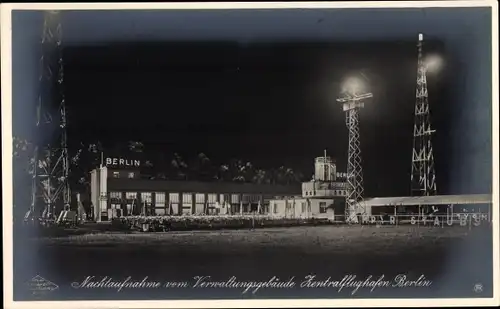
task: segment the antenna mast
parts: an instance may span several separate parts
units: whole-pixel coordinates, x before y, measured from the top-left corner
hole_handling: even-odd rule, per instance
[[[422,44],[423,46],[423,34],[419,34],[418,49],[418,62],[417,81],[413,138],[412,164],[411,181],[411,196],[431,196],[437,194],[435,175],[435,166],[433,154],[433,149],[431,140],[432,134],[436,131],[431,129],[430,109],[429,107],[426,74],[427,69],[423,59]]]
[[[56,207],[60,208],[71,205],[71,194],[68,177],[69,173],[69,161],[66,128],[66,110],[64,94],[62,89],[64,78],[62,52],[62,29],[59,11],[45,11],[43,29],[41,40],[42,54],[40,59],[39,96],[36,113],[36,131],[34,139],[34,152],[31,162],[33,164],[32,197],[30,208],[25,217],[26,221],[37,221],[41,219],[42,223],[50,222],[55,219]]]

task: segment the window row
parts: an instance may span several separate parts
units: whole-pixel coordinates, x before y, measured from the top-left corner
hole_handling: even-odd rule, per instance
[[[117,217],[143,214],[148,215],[180,215],[203,214],[214,215],[218,214],[257,213],[268,213],[269,208],[264,205],[260,207],[254,204],[237,204],[215,207],[216,205],[205,204],[187,205],[180,203],[165,205],[161,208],[156,205],[155,206],[142,204],[130,203],[125,204],[115,203],[109,204],[105,202],[102,202],[99,207],[101,216],[101,220],[109,220]]]
[[[168,201],[171,203],[181,203],[190,204],[194,202],[195,204],[212,203],[226,203],[237,204],[241,203],[246,204],[253,203],[251,204],[263,203],[262,195],[248,195],[246,194],[241,196],[238,194],[217,194],[213,193],[209,194],[201,193],[168,193]],[[154,194],[155,204],[158,205],[165,205],[167,198],[166,192],[157,192]],[[141,202],[153,203],[153,192],[144,192],[140,193]],[[118,203],[123,197],[122,192],[110,192],[109,196],[111,200]],[[125,192],[125,200],[137,200],[139,197],[137,192]],[[107,199],[107,195],[104,192],[101,196],[101,200]]]
[[[284,204],[285,208],[284,209],[285,213],[290,213],[290,212],[294,213],[298,208],[302,214],[311,213],[311,205],[305,202],[299,202],[295,203],[291,202],[288,202]],[[271,202],[270,207],[272,213],[277,214],[279,211],[280,204],[278,203],[272,203]]]
[[[121,174],[119,171],[114,171],[112,174],[113,178],[121,178],[121,176],[122,172]],[[135,173],[133,172],[128,172],[127,174],[127,178],[131,179],[135,178]]]
[[[347,191],[345,190],[332,190],[334,196],[343,196],[347,195]],[[317,193],[314,191],[306,191],[305,194],[305,196],[313,196]]]

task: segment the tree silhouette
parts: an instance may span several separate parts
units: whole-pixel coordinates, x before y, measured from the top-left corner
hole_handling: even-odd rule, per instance
[[[268,178],[268,174],[265,170],[259,169],[255,171],[255,172],[252,179],[252,182],[258,184],[262,184],[267,183]]]
[[[144,152],[144,145],[142,142],[138,141],[129,141],[128,146],[128,147],[131,152],[140,153]]]
[[[200,180],[206,181],[210,181],[214,179],[214,173],[213,169],[212,162],[206,154],[202,153],[201,152],[198,156],[198,166],[200,178]]]
[[[245,182],[254,182],[254,178],[256,174],[256,171],[252,163],[248,162],[246,162],[243,167],[243,171],[242,172],[245,179]]]
[[[242,161],[243,160],[236,159],[232,159],[228,165],[228,170],[230,177],[231,181],[236,182],[244,182],[246,181],[245,176],[245,166]]]
[[[103,153],[103,146],[99,140],[95,142],[85,143],[81,143],[79,148],[75,155],[71,159],[71,171],[69,176],[70,182],[70,186],[73,192],[81,193],[83,198],[82,200],[85,211],[88,213],[90,212],[91,204],[85,200],[90,197],[91,191],[91,171],[102,164],[104,164],[102,155]]]
[[[176,153],[175,152],[171,161],[170,168],[171,173],[174,179],[179,180],[188,180],[188,166],[184,160],[179,154]]]
[[[33,156],[35,148],[34,144],[24,139],[17,137],[13,137],[13,159],[14,183],[24,182],[33,175],[35,171],[35,167],[49,170],[58,160],[58,154],[47,150],[39,150],[37,163]],[[70,165],[70,171],[68,176],[71,188],[73,192],[86,193],[90,194],[90,171],[92,166],[97,165],[99,158],[99,151],[100,143],[85,145],[82,143],[74,155],[69,157]],[[47,180],[42,180],[40,183],[44,190],[54,193],[56,189],[55,183],[51,183]],[[32,201],[28,201],[30,195],[22,194],[24,195],[14,194],[14,200],[22,199],[21,204],[28,204]],[[61,182],[65,179],[60,178],[55,181]],[[27,207],[18,211],[28,211]]]
[[[31,156],[34,151],[34,145],[27,140],[15,137],[13,139],[13,158],[14,168],[18,169],[27,175],[31,175],[33,172],[33,161]]]
[[[211,161],[205,153],[199,153],[197,156],[192,158],[189,165],[189,171],[190,179],[200,181],[211,181],[215,176],[212,169]]]
[[[228,164],[224,164],[220,166],[217,172],[217,179],[221,181],[230,181],[231,179],[230,169]]]

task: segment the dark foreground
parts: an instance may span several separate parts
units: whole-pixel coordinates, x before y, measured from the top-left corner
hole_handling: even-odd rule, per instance
[[[274,298],[418,297],[492,297],[492,245],[491,228],[484,226],[470,228],[457,226],[441,228],[406,226],[393,227],[353,226],[319,226],[246,230],[151,233],[110,233],[88,234],[49,238],[27,239],[17,248],[14,260],[16,280],[14,290],[15,300],[145,299]],[[371,275],[374,282],[383,275],[383,280],[393,281],[398,274],[404,274],[408,280],[416,280],[422,275],[433,283],[426,287],[379,287],[370,292],[370,288],[359,288],[353,295],[353,287],[344,289],[299,287],[307,275],[316,275],[315,281],[340,280],[347,275],[355,275],[357,280],[364,280]],[[282,281],[290,280],[296,283],[292,288],[261,288],[254,294],[235,288],[193,288],[196,276],[211,276],[211,281],[226,281],[234,275],[238,281],[269,281],[273,276]],[[81,283],[88,276],[93,276],[94,282],[106,277],[120,282],[130,276],[132,281],[152,281],[177,283],[186,282],[190,285],[178,288],[124,288],[120,292],[112,288],[74,288],[71,283]],[[31,295],[27,282],[37,275],[58,285],[58,289],[36,296]]]

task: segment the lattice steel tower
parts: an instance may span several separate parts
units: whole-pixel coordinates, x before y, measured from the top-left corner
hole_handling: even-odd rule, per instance
[[[68,154],[66,128],[66,111],[64,94],[62,89],[64,76],[63,71],[62,46],[62,30],[60,18],[61,13],[57,11],[45,11],[41,44],[40,72],[39,81],[39,95],[36,113],[36,132],[34,136],[34,153],[31,161],[33,174],[32,183],[32,198],[30,209],[24,219],[35,221],[40,218],[47,220],[54,219],[56,207],[69,207],[71,203],[71,195],[68,177],[70,164]]]
[[[338,102],[342,103],[344,112],[346,112],[346,123],[349,133],[348,160],[347,172],[348,192],[346,199],[345,217],[348,222],[350,222],[357,219],[356,214],[365,214],[366,210],[362,204],[364,190],[362,164],[360,135],[359,118],[359,110],[364,107],[364,99],[373,97],[371,93],[367,93],[359,95],[353,92],[354,93],[346,93],[344,97],[337,99]]]
[[[423,44],[423,35],[419,33],[418,50],[418,66],[414,125],[413,138],[412,164],[411,181],[411,192],[412,196],[429,196],[436,195],[436,188],[435,169],[432,144],[431,140],[432,134],[436,131],[431,129],[430,111],[428,99],[428,93],[426,75],[427,68],[423,58],[422,46]]]

